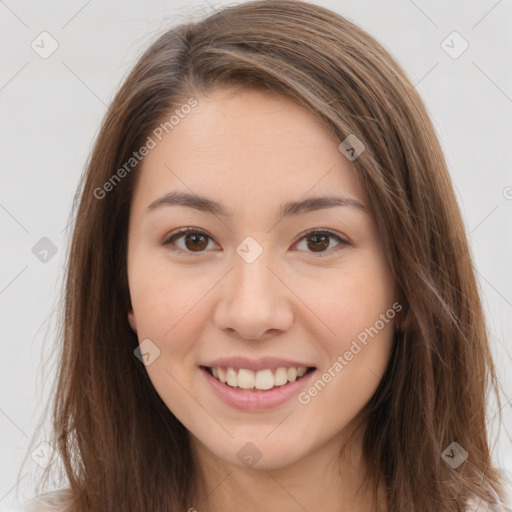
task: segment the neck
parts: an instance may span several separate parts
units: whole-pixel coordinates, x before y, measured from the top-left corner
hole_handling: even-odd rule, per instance
[[[247,512],[274,512],[310,510],[336,512],[366,512],[370,510],[386,510],[384,485],[379,486],[377,498],[380,508],[372,508],[373,498],[373,486],[365,477],[366,465],[363,460],[361,434],[352,436],[349,440],[341,434],[309,454],[285,467],[273,468],[245,468],[220,459],[195,437],[191,436],[193,450],[201,472],[199,496],[191,509],[200,512],[223,512],[227,510],[243,510]]]

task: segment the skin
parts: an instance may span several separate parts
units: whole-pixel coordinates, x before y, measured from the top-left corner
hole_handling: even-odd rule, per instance
[[[367,199],[351,165],[338,148],[338,142],[319,120],[286,98],[250,89],[215,89],[206,96],[195,96],[199,104],[146,155],[131,204],[128,250],[128,275],[132,306],[127,317],[140,342],[149,338],[161,353],[146,369],[153,385],[168,407],[190,432],[194,453],[204,478],[204,491],[190,507],[202,510],[289,511],[366,511],[370,509],[370,487],[361,486],[366,465],[361,455],[361,430],[354,430],[356,418],[378,386],[389,358],[395,325],[392,319],[306,406],[294,398],[269,411],[250,412],[237,410],[219,400],[197,366],[218,357],[244,356],[250,358],[272,356],[310,362],[319,376],[347,351],[357,335],[375,323],[396,301],[396,289]],[[148,205],[170,191],[194,192],[222,203],[233,216],[224,217],[182,206],[164,206],[147,212]],[[278,220],[280,204],[329,193],[359,200],[367,211],[339,205]],[[194,227],[208,234],[203,246],[182,236],[173,245],[189,254],[179,254],[163,243],[179,228]],[[303,233],[312,228],[332,230],[349,244],[342,244],[333,236],[327,248],[318,249]],[[264,250],[250,265],[236,253],[237,246],[250,235]],[[236,454],[248,441],[254,444],[263,456],[253,468],[245,467]],[[355,434],[340,459],[341,448],[352,430]],[[384,504],[384,491],[380,488],[379,501]]]

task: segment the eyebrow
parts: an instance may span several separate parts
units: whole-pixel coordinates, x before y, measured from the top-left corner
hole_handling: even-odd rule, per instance
[[[367,213],[368,209],[358,200],[351,198],[330,195],[310,198],[298,201],[293,201],[283,204],[280,209],[280,218],[303,214],[309,212],[338,206],[353,208]],[[177,191],[168,193],[152,202],[147,208],[148,213],[149,212],[164,206],[183,206],[195,209],[204,212],[228,217],[232,216],[222,204],[200,195]]]

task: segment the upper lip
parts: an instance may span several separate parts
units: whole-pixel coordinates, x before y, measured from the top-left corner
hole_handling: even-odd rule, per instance
[[[271,357],[264,357],[256,360],[243,357],[233,357],[229,358],[219,358],[205,363],[199,366],[231,368],[242,368],[257,371],[265,369],[273,369],[281,367],[304,367],[308,368],[313,367],[313,365],[306,363],[293,360]]]

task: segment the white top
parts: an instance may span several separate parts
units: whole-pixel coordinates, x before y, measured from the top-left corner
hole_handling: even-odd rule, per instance
[[[20,506],[16,508],[6,509],[0,509],[0,512],[63,512],[65,508],[62,499],[66,500],[68,493],[65,491],[55,491],[44,494],[44,498],[34,498],[24,503]],[[506,503],[501,502],[490,504],[478,498],[473,498],[468,501],[466,512],[512,512],[512,502],[508,500],[512,497],[510,495],[506,497]],[[48,501],[55,503],[55,505],[49,504]]]

